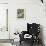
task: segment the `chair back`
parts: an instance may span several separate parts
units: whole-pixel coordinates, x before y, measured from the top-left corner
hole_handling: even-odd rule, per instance
[[[40,32],[40,24],[33,23],[31,24],[27,23],[27,29],[29,34],[32,35],[38,35]]]

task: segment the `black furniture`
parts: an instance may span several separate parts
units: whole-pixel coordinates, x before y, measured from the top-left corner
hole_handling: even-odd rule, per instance
[[[18,35],[20,36],[20,45],[22,41],[25,41],[24,35],[27,34],[31,35],[32,36],[29,40],[27,37],[26,41],[30,41],[31,45],[32,46],[34,42],[35,43],[38,43],[38,45],[40,41],[39,37],[40,29],[40,24],[33,23],[31,24],[27,23],[27,31],[22,31],[22,34]]]

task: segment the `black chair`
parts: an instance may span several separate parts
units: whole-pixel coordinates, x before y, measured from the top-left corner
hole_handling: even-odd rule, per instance
[[[39,38],[40,28],[40,24],[33,23],[31,24],[27,23],[27,30],[30,35],[32,35],[33,41],[37,41],[39,44]]]
[[[39,38],[40,28],[40,24],[33,23],[31,24],[27,23],[27,31],[22,31],[22,34],[20,34],[20,45],[23,40],[24,42],[24,35],[27,34],[32,35],[32,38],[28,41],[31,41],[32,46],[34,42],[39,43]]]

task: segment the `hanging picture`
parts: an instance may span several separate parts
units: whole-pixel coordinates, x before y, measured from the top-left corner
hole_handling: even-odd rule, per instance
[[[17,18],[24,18],[24,9],[17,9]]]

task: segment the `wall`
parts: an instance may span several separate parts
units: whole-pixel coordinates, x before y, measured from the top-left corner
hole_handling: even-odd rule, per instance
[[[0,4],[0,21],[3,21],[3,23],[0,22],[0,27],[2,27],[7,23],[5,23],[6,21],[5,21],[6,18],[5,17],[6,17],[6,10],[8,8],[8,5],[7,4]],[[2,32],[0,31],[0,39],[8,39],[9,38],[9,32],[4,31]],[[11,43],[0,43],[0,46],[12,46]],[[0,3],[8,3],[8,0],[0,0]],[[3,18],[1,18],[1,14]],[[2,19],[4,19],[4,21]],[[5,18],[5,19],[4,18]],[[5,22],[4,21],[5,21]],[[3,24],[3,25],[2,25]],[[2,25],[2,26],[1,25]]]
[[[45,16],[45,5],[41,3],[41,1],[40,0],[13,0],[11,1],[9,0],[9,31],[10,31],[10,36],[11,36],[11,38],[15,38],[13,37],[14,33],[16,31],[18,30],[20,32],[24,30],[24,31],[27,30],[27,21],[28,23],[32,23],[35,22],[35,23],[40,23],[42,25],[43,35],[44,36],[44,40],[46,42],[46,36],[45,35],[46,34],[46,16]],[[16,18],[17,17],[17,9],[22,8],[22,9],[25,9],[25,19],[18,19]],[[46,44],[46,43],[45,44]]]
[[[41,2],[39,1],[40,2],[35,1],[31,0],[33,1],[27,0],[22,0],[18,1],[18,0],[17,1],[13,0],[10,2],[9,3],[9,8],[10,6],[9,11],[9,24],[10,28],[9,26],[11,32],[13,32],[17,29],[18,31],[18,27],[20,31],[25,30],[26,30],[27,21],[28,22],[32,22],[30,23],[35,22],[40,23],[39,19],[45,16],[42,15],[44,14],[43,11],[43,7]],[[16,17],[17,13],[17,9],[19,8],[21,8],[25,9],[25,17],[26,15],[25,19],[18,19],[16,18],[17,16]],[[13,11],[14,11],[14,12],[13,13]],[[11,31],[12,30],[14,31]]]
[[[0,3],[8,3],[8,0],[0,0]]]
[[[13,34],[16,30],[19,30],[19,32],[23,30],[24,30],[28,29],[26,28],[27,26],[27,22],[32,23],[34,22],[39,23],[43,26],[43,32],[45,44],[46,44],[46,35],[45,37],[46,33],[46,22],[45,9],[45,3],[44,5],[39,1],[41,0],[9,0],[9,17],[8,15],[9,19],[8,18],[9,22],[9,28],[10,36],[12,36],[11,38],[13,38]],[[25,10],[25,19],[17,19],[16,17],[17,13],[16,15],[17,11],[18,8],[24,8]],[[8,0],[0,0],[0,2],[8,2]],[[5,46],[3,45],[2,45],[0,46]],[[44,2],[45,2],[45,1],[44,0]]]
[[[9,37],[9,33],[10,32],[6,31],[7,25],[7,14],[8,4],[0,4],[0,39],[8,39]]]

